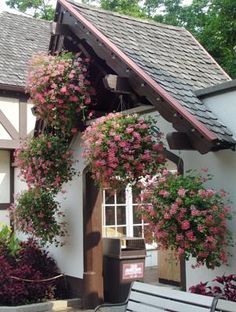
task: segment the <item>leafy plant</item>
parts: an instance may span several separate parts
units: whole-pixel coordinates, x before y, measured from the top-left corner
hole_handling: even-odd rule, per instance
[[[210,282],[200,283],[189,288],[190,292],[209,296],[219,297],[225,299],[225,300],[236,301],[236,277],[235,273],[230,275],[224,275],[220,277],[216,277],[213,281]]]
[[[30,64],[26,88],[30,95],[35,106],[34,109],[36,115],[46,121],[47,125],[52,127],[56,130],[58,130],[66,135],[70,135],[76,131],[75,124],[79,115],[85,119],[88,108],[92,105],[91,95],[95,93],[88,78],[88,68],[89,59],[84,60],[77,54],[63,52],[60,54],[52,56],[53,55],[40,54],[33,56]]]
[[[0,281],[1,285],[0,294],[0,305],[17,305],[40,302],[49,299],[53,299],[55,294],[57,285],[59,285],[59,281],[53,279],[49,281],[42,281],[42,280],[54,277],[58,275],[58,270],[55,261],[49,257],[47,252],[39,248],[36,242],[32,240],[28,240],[27,242],[21,242],[17,255],[11,256],[6,252],[9,248],[7,241],[3,253],[1,249],[0,262]]]
[[[154,120],[150,118],[146,120],[135,115],[124,115],[120,113],[112,113],[98,119],[87,128],[82,137],[84,141],[85,149],[84,156],[91,169],[94,178],[97,183],[103,187],[108,187],[116,189],[130,183],[134,184],[142,178],[148,175],[153,175],[157,173],[165,162],[165,158],[163,154],[163,145],[161,141],[161,133],[153,131]]]
[[[2,250],[5,248],[7,248],[7,252],[8,252],[10,256],[16,256],[18,252],[20,249],[20,242],[18,238],[16,237],[15,233],[12,232],[11,227],[4,224],[1,228],[0,231],[0,250]]]
[[[16,225],[17,229],[18,229],[25,233],[30,234],[40,239],[41,244],[54,243],[57,245],[64,243],[58,241],[59,237],[64,237],[66,234],[65,226],[65,222],[59,220],[65,215],[58,209],[60,208],[59,203],[55,201],[54,194],[39,188],[29,188],[31,189],[22,192],[18,197],[15,205],[12,207],[11,212],[14,218]]]
[[[68,144],[67,139],[48,134],[41,134],[40,136],[32,138],[28,141],[20,148],[15,151],[15,160],[16,164],[20,169],[20,174],[25,180],[28,186],[32,186],[39,187],[45,190],[49,190],[56,193],[60,190],[63,183],[70,181],[75,173],[75,171],[72,166],[73,165],[72,156],[73,152],[68,149]]]
[[[165,169],[162,175],[153,180],[146,186],[141,196],[140,211],[146,221],[150,223],[150,228],[153,232],[156,239],[161,248],[166,249],[170,248],[174,250],[177,255],[183,255],[187,260],[191,256],[196,257],[197,266],[205,264],[209,268],[213,268],[227,262],[227,246],[232,244],[232,236],[227,226],[227,220],[231,219],[230,208],[225,200],[226,193],[223,191],[217,191],[207,187],[203,184],[212,177],[208,175],[204,177],[194,172],[189,172],[186,176],[169,174]]]

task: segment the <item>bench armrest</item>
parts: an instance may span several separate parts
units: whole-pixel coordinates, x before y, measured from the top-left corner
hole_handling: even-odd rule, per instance
[[[94,312],[124,312],[126,311],[127,301],[126,302],[114,304],[105,304],[107,303],[100,305],[97,307],[96,308]]]

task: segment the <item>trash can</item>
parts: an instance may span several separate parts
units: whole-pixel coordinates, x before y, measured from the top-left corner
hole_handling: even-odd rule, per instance
[[[120,237],[122,238],[103,238],[103,263],[104,285],[104,298],[105,302],[117,303],[125,301],[128,295],[130,287],[131,282],[135,280],[143,280],[144,276],[145,260],[146,252],[144,239],[136,238]]]

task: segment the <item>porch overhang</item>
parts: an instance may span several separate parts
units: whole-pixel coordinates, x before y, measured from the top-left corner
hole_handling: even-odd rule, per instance
[[[181,133],[178,135],[174,134],[170,136],[168,141],[175,139],[179,142],[171,145],[172,148],[182,149],[186,148],[196,150],[203,154],[212,151],[229,148],[234,148],[235,143],[220,140],[215,133],[211,131],[184,107],[171,95],[165,90],[142,69],[115,45],[89,21],[81,14],[76,10],[72,3],[65,0],[58,0],[53,30],[50,45],[50,50],[52,53],[62,50],[65,38],[74,42],[82,51],[85,55],[93,57],[95,55],[110,68],[111,68],[117,77],[116,82],[116,86],[120,92],[129,92],[129,88],[138,96],[147,99],[148,104],[153,106],[162,116],[165,119],[172,124],[175,129]],[[112,92],[114,92],[106,79],[105,84],[106,88]],[[128,90],[125,90],[122,80],[128,82]],[[183,137],[183,133],[187,143],[179,143]]]

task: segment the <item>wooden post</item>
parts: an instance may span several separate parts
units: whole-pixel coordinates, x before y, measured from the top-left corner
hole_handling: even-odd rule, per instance
[[[102,192],[96,187],[92,178],[90,172],[85,172],[84,175],[84,245],[84,272],[83,281],[84,285],[83,290],[82,307],[88,309],[92,309],[98,305],[103,302],[103,278],[102,274],[103,266],[102,235]]]

